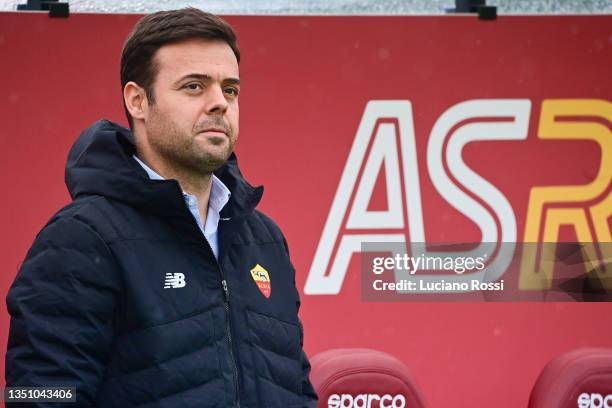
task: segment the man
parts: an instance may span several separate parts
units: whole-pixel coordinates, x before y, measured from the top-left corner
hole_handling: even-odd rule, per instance
[[[302,348],[303,332],[298,316],[299,297],[286,243],[280,229],[256,208],[264,189],[251,187],[240,174],[233,149],[238,136],[239,53],[233,28],[219,18],[194,8],[150,14],[139,21],[124,45],[121,61],[121,78],[125,108],[132,132],[106,120],[99,121],[83,132],[70,151],[66,169],[66,183],[74,201],[57,213],[39,233],[19,272],[6,300],[12,317],[6,361],[7,386],[76,386],[77,402],[65,406],[132,407],[316,407],[316,396],[308,378],[310,367]]]

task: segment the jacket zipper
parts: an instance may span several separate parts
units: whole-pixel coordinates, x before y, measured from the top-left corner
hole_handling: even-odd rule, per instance
[[[229,300],[229,291],[226,280],[222,278],[222,284],[225,296],[226,327],[226,331],[229,345],[230,356],[231,358],[234,378],[235,386],[235,403],[238,408],[240,408],[239,394],[240,396],[239,382],[238,369],[233,351],[233,345],[231,333],[230,319]],[[221,271],[221,268],[218,269]]]
[[[240,408],[240,402],[239,397],[240,393],[239,382],[239,373],[238,368],[233,350],[233,342],[231,332],[230,309],[230,295],[229,290],[222,267],[216,258],[210,244],[201,230],[198,225],[194,223],[208,249],[210,254],[214,259],[221,278],[221,282],[224,296],[225,319],[226,323],[225,327],[227,336],[233,376],[235,387],[234,386],[235,396],[234,400],[236,408]],[[194,216],[189,212],[190,216]],[[186,206],[188,212],[189,208]]]
[[[234,400],[236,408],[240,408],[240,400],[239,373],[238,368],[233,350],[233,342],[231,332],[230,309],[230,294],[223,270],[203,232],[194,220],[193,225],[196,227],[208,249],[210,254],[214,259],[221,278],[222,287],[224,294],[225,317],[226,323],[225,327],[228,343],[235,388],[235,396]],[[193,219],[193,215],[190,210],[188,204],[183,200],[185,204],[184,208],[188,211],[189,217]],[[182,195],[182,189],[181,191],[181,197]]]
[[[231,332],[230,307],[230,295],[229,290],[222,267],[216,258],[208,241],[202,233],[205,242],[211,254],[215,260],[221,278],[221,282],[224,295],[224,302],[226,321],[226,333],[228,341],[230,357],[232,365],[232,370],[235,387],[235,407],[240,408],[240,402],[239,397],[240,393],[239,382],[239,373],[238,368],[233,350],[233,342]]]

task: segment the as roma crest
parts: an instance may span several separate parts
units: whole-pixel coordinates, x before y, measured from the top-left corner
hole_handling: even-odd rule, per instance
[[[250,272],[256,284],[262,293],[266,298],[269,298],[271,294],[271,283],[268,271],[260,265],[258,263]]]

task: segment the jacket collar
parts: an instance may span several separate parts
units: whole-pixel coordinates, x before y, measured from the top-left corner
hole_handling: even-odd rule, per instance
[[[99,195],[126,203],[143,211],[166,216],[181,216],[186,214],[181,188],[176,180],[151,180],[145,171],[132,157],[136,152],[133,136],[129,129],[107,120],[100,120],[82,132],[70,150],[66,166],[65,181],[72,198],[89,195]],[[230,200],[221,213],[221,217],[239,217],[252,212],[260,201],[263,194],[263,186],[253,187],[244,178],[239,169],[236,156],[233,152],[226,163],[214,173],[227,186],[231,193]]]

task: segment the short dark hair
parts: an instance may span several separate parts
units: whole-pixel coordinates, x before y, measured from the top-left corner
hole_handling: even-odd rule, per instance
[[[171,44],[193,39],[216,40],[224,41],[230,46],[236,57],[240,63],[240,53],[235,32],[229,24],[219,17],[195,8],[185,8],[183,9],[157,12],[144,16],[136,25],[127,38],[122,50],[120,75],[122,93],[125,86],[128,82],[132,81],[144,88],[148,99],[152,105],[155,101],[153,86],[154,80],[157,73],[157,67],[154,60],[156,51],[164,45]],[[130,127],[133,128],[133,120],[123,99],[124,108]]]

